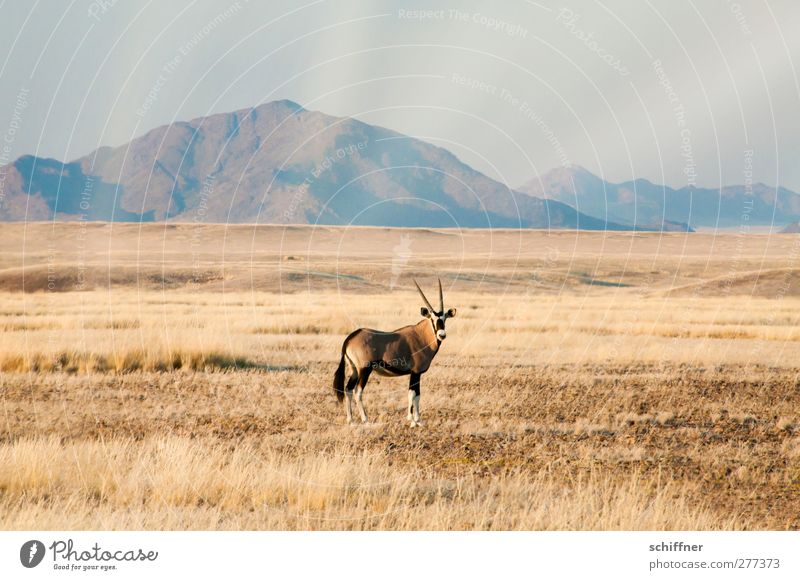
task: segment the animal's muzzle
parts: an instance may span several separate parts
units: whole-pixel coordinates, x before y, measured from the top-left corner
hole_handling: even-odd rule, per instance
[[[440,340],[444,340],[446,337],[446,331],[442,329],[441,329],[437,331],[437,338]]]

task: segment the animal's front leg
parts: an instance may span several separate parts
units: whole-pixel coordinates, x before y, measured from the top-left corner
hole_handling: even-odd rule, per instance
[[[421,425],[420,420],[420,411],[419,407],[420,395],[420,374],[412,373],[410,379],[408,395],[408,419],[412,427]]]

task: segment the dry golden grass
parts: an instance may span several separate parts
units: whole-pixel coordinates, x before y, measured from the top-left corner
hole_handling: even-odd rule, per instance
[[[709,293],[728,272],[743,272],[763,262],[777,273],[787,266],[759,236],[750,246],[715,238],[712,250],[681,235],[660,240],[643,235],[532,234],[521,254],[513,233],[495,234],[491,253],[481,254],[478,234],[422,233],[425,244],[397,274],[390,254],[397,233],[324,229],[312,244],[306,230],[289,228],[289,243],[272,233],[273,255],[253,255],[253,228],[229,230],[223,254],[203,253],[199,269],[186,269],[185,226],[120,229],[123,245],[102,226],[90,225],[90,245],[71,256],[70,244],[52,244],[29,230],[24,262],[35,270],[23,289],[19,254],[6,253],[0,280],[0,466],[0,528],[9,529],[800,529],[799,303],[793,292]],[[418,321],[419,300],[408,282],[413,275],[432,288],[432,271],[443,275],[447,305],[459,308],[458,318],[448,322],[448,339],[422,384],[423,429],[411,430],[405,423],[406,380],[372,378],[365,394],[372,425],[347,427],[329,385],[343,337],[357,326],[389,329]],[[94,283],[77,287],[76,265],[83,259],[92,267]],[[435,253],[463,242],[471,253],[454,266],[453,257]],[[69,239],[77,225],[57,226],[53,239]],[[22,243],[13,231],[2,231],[9,248]],[[204,235],[219,240],[224,229],[203,228]],[[725,262],[724,249],[736,248],[743,255]],[[540,258],[548,244],[556,247],[553,261]],[[685,254],[660,256],[663,246]]]
[[[221,444],[217,441],[168,436],[135,442],[130,439],[63,443],[56,438],[24,439],[0,447],[0,486],[3,490],[2,527],[75,527],[229,529],[251,528],[282,529],[382,529],[386,530],[453,529],[667,529],[718,527],[733,528],[741,524],[733,518],[724,522],[691,501],[670,481],[660,486],[633,473],[621,480],[593,471],[567,484],[548,473],[506,473],[485,482],[473,476],[456,479],[425,477],[412,470],[394,468],[383,453],[356,453],[345,443],[327,453],[311,452],[295,459],[253,442],[242,445]]]
[[[252,365],[294,364],[309,355],[316,360],[332,360],[343,336],[360,325],[389,329],[417,321],[417,296],[407,291],[393,291],[390,303],[381,295],[352,296],[328,292],[303,294],[233,293],[216,296],[175,290],[165,294],[121,289],[109,292],[6,294],[0,305],[0,370],[8,372],[114,372],[243,368]],[[448,293],[448,302],[459,306],[455,339],[448,342],[448,351],[483,365],[486,351],[501,359],[490,364],[636,363],[753,364],[771,367],[794,367],[800,356],[797,302],[749,298],[707,299],[599,296],[595,297],[507,295],[496,297],[455,291]]]

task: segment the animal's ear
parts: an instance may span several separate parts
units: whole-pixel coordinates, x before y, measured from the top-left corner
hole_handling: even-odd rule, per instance
[[[425,307],[421,307],[420,311],[422,316],[426,316],[425,317],[429,316],[429,309]]]
[[[446,314],[448,318],[452,318],[456,316],[457,311],[458,310],[454,308],[450,308],[447,312],[447,314]]]

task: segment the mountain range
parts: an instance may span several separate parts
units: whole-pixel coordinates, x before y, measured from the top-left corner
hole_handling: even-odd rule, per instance
[[[651,227],[664,222],[666,229],[728,227],[739,227],[743,225],[783,225],[800,220],[800,195],[782,187],[776,188],[761,184],[727,186],[718,189],[700,188],[689,186],[677,189],[655,184],[643,178],[616,184],[608,182],[579,166],[553,169],[540,179],[535,179],[519,186],[517,190],[535,196],[568,204],[589,215],[632,227],[640,226]]]
[[[158,127],[120,147],[102,147],[84,157],[68,162],[25,155],[0,169],[0,221],[45,220],[170,221],[210,223],[273,223],[423,227],[492,227],[671,230],[689,230],[693,227],[740,223],[747,196],[743,186],[718,190],[672,189],[642,179],[614,185],[577,166],[556,169],[513,190],[466,165],[448,150],[394,131],[345,117],[334,117],[282,99],[251,108]],[[782,188],[776,190],[760,184],[754,188],[751,223],[788,223],[800,219],[800,196]]]
[[[308,110],[290,101],[274,101],[254,108],[161,126],[118,148],[103,147],[82,158],[67,163],[25,155],[0,171],[5,173],[5,201],[0,208],[0,220],[62,220],[171,221],[242,223],[305,223],[392,226],[629,229],[578,213],[569,205],[516,192],[463,163],[450,151],[393,131],[348,118],[339,118]]]

